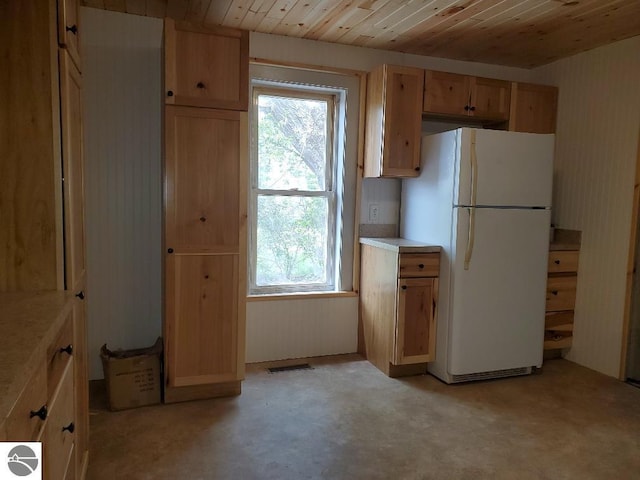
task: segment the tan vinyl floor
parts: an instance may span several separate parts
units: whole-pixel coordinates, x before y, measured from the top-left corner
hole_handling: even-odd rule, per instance
[[[640,390],[562,359],[546,361],[542,371],[530,376],[449,386],[428,375],[391,380],[356,354],[309,360],[314,369],[267,374],[263,365],[250,365],[240,397],[153,406],[119,412],[107,412],[101,392],[93,388],[89,480],[136,479],[178,480],[217,479],[627,479],[640,478]]]

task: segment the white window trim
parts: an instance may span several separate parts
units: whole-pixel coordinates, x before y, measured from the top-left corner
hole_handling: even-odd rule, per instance
[[[251,183],[249,191],[249,245],[248,286],[250,295],[307,295],[311,293],[351,291],[353,287],[354,242],[356,223],[355,215],[356,207],[358,132],[360,79],[354,75],[303,70],[279,66],[251,64],[250,71],[252,90],[254,86],[266,90],[270,87],[286,87],[288,83],[295,87],[334,94],[341,92],[342,101],[336,102],[336,110],[341,109],[335,116],[335,122],[346,122],[336,129],[339,133],[333,140],[333,148],[343,156],[334,163],[334,190],[342,193],[335,196],[337,221],[333,222],[336,228],[335,237],[334,254],[336,278],[332,288],[319,288],[312,285],[305,288],[295,285],[261,287],[255,288],[255,271],[256,245],[255,241],[257,196],[251,190],[256,186],[255,157],[256,148],[255,127],[255,108],[251,108]]]

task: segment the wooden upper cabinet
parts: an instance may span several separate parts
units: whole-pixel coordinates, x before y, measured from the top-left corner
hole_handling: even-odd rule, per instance
[[[451,115],[460,115],[467,116],[469,112],[468,108],[470,92],[471,87],[470,82],[471,77],[453,73],[426,70],[425,75],[423,106],[423,112],[428,113]]]
[[[248,69],[249,35],[246,31],[224,28],[206,29],[184,22],[176,22],[171,19],[165,19],[165,100],[167,104],[248,111]]]
[[[364,177],[410,177],[419,175],[420,162],[421,110],[424,76],[423,70],[417,68],[386,65],[381,65],[369,74],[367,90],[365,158]]]
[[[557,87],[541,85],[513,82],[512,87],[511,110],[509,124],[509,130],[513,131],[535,133],[555,133],[556,125],[556,116],[558,92]]]
[[[423,110],[427,114],[447,116],[457,116],[472,117],[479,120],[494,121],[506,121],[509,117],[511,83],[507,81],[443,72],[426,70],[425,74]]]
[[[240,130],[240,112],[185,107],[167,106],[165,116],[166,174],[166,246],[178,253],[238,253],[239,246]]]
[[[58,0],[58,41],[60,45],[66,48],[78,70],[81,70],[79,38],[80,33],[79,20],[79,0]]]

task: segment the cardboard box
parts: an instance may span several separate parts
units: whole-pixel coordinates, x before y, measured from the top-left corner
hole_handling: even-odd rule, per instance
[[[114,411],[161,403],[162,374],[161,369],[162,339],[158,338],[153,346],[139,349],[110,351],[105,344],[101,348],[100,354],[101,356],[110,410]]]

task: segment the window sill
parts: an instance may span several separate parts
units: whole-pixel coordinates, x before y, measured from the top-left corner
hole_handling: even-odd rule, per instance
[[[271,301],[286,300],[316,299],[321,298],[358,297],[358,293],[354,291],[332,291],[328,292],[308,292],[286,293],[273,294],[253,295],[247,295],[247,302]]]

